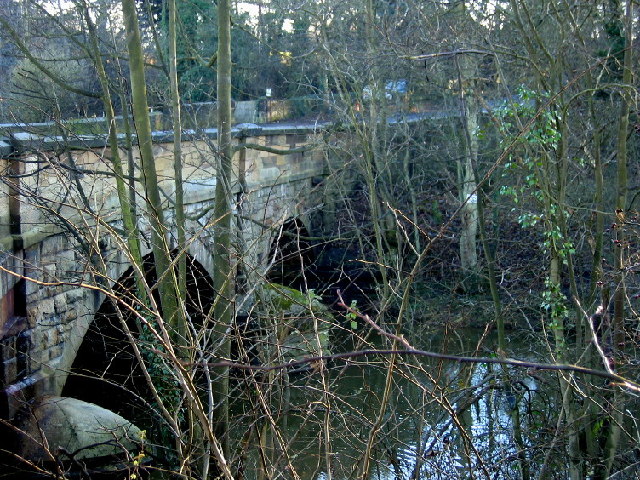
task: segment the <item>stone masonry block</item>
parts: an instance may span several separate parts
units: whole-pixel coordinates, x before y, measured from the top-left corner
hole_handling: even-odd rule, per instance
[[[53,298],[47,298],[39,301],[34,304],[30,304],[27,308],[27,318],[30,324],[35,324],[40,322],[51,315],[55,313],[55,304]]]
[[[43,291],[42,287],[33,282],[27,281],[25,284],[25,293],[27,297],[28,304],[34,304],[35,300],[41,298],[42,293]]]
[[[34,342],[34,349],[31,355],[35,355],[42,352],[46,350],[50,347],[50,329],[42,328],[38,328],[35,333],[33,338]]]
[[[17,358],[12,358],[2,362],[2,372],[1,379],[4,385],[8,385],[15,382],[18,376],[17,365]]]
[[[75,289],[68,290],[66,296],[67,294],[67,303],[70,304],[83,299],[85,295],[86,291],[85,289],[81,288],[73,288]]]
[[[57,285],[53,287],[49,287],[50,291],[48,296],[54,297],[56,295],[63,293],[65,293],[68,287],[65,285],[60,284],[62,285]]]
[[[66,310],[67,306],[67,296],[65,293],[61,293],[59,294],[58,294],[53,297],[55,313],[59,313],[58,314],[62,313]]]
[[[51,394],[56,365],[67,368],[84,331],[100,304],[101,296],[89,290],[64,286],[44,287],[27,281],[27,319],[34,330],[19,344],[14,338],[0,343],[0,366],[2,372],[15,377],[32,370],[35,374],[23,376],[25,386],[33,377],[32,385],[38,384],[40,393]],[[322,154],[315,152],[281,155],[248,149],[245,153],[249,195],[245,198],[243,206],[244,212],[261,223],[277,225],[301,209],[299,200],[305,202],[303,183],[311,178],[323,174],[325,161]],[[24,246],[25,274],[41,280],[64,279],[82,268],[81,254],[74,249],[74,243],[63,234],[50,235]],[[193,165],[185,170],[189,177],[191,213],[197,213],[209,207],[215,184],[215,173],[209,167],[212,163],[203,143],[197,147],[185,147]],[[290,129],[277,129],[271,133],[249,138],[248,142],[275,146],[280,149],[299,146],[312,140],[311,133]],[[101,248],[106,256],[108,273],[117,279],[129,266],[129,262],[117,243],[107,237]],[[247,242],[255,242],[261,246],[255,254],[256,259],[268,252],[270,241],[269,233],[263,234],[262,228],[252,225],[242,233]],[[92,186],[103,198],[96,199],[102,209],[107,202],[116,201],[111,180]],[[171,177],[170,147],[159,156],[159,164],[166,179]],[[33,221],[44,222],[38,210],[29,209],[24,218],[28,220],[32,210]],[[52,182],[45,191],[55,194],[64,186]],[[112,228],[123,228],[117,215],[109,218]],[[93,165],[96,160],[93,156],[77,160],[83,165]],[[213,240],[203,236],[203,252],[208,252]],[[150,229],[148,222],[141,222],[141,229],[148,234]],[[172,213],[167,209],[167,218],[172,219]],[[194,222],[194,228],[199,231],[200,226]],[[208,253],[202,253],[202,257],[209,258]],[[63,210],[62,215],[74,212]],[[38,394],[32,389],[30,396]],[[46,174],[40,179],[47,181]]]
[[[43,364],[48,358],[48,354],[46,350],[39,350],[34,340],[34,348],[30,351],[29,356],[29,362],[33,371],[37,371],[41,369]]]
[[[65,237],[61,235],[57,235],[52,237],[48,237],[42,244],[41,249],[41,253],[43,257],[51,256],[63,250],[66,246],[67,241]]]
[[[271,168],[276,166],[277,164],[277,156],[273,155],[270,155],[263,158],[262,157],[262,162],[263,168]]]
[[[69,272],[73,272],[77,271],[78,267],[76,263],[75,254],[74,250],[69,249],[59,252],[56,256],[56,264],[57,266],[56,271],[58,276],[63,276]]]
[[[47,330],[46,341],[46,345],[41,345],[44,350],[45,348],[57,345],[61,342],[59,326],[55,326]]]
[[[42,262],[42,278],[44,282],[56,282],[56,262],[46,262],[48,263]]]
[[[64,344],[59,344],[52,347],[48,350],[48,361],[50,361],[58,358],[62,356],[63,354]]]
[[[16,335],[8,338],[4,339],[0,343],[0,361],[6,361],[17,356],[16,342],[17,338]]]

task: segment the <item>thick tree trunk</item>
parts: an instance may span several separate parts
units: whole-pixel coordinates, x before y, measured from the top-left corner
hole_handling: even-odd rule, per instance
[[[109,84],[100,53],[95,25],[86,4],[82,12],[86,22],[89,33],[90,45],[89,47],[93,57],[92,59],[97,73],[102,92],[102,98],[106,119],[108,123],[108,131],[109,145],[111,149],[111,160],[115,174],[116,188],[122,216],[128,250],[131,262],[136,266],[135,270],[138,298],[145,304],[147,296],[142,257],[139,240],[139,233],[137,227],[135,215],[135,201],[128,193],[124,178],[124,172],[123,165],[119,150],[115,117]]]
[[[477,186],[474,171],[478,155],[478,140],[477,136],[479,104],[472,91],[477,68],[477,61],[468,55],[463,55],[460,59],[456,58],[460,91],[460,98],[464,127],[464,156],[458,163],[459,187],[459,200],[463,205],[460,213],[461,223],[459,250],[463,279],[463,283],[467,288],[477,284],[478,264],[477,245],[478,223],[478,201],[476,192]],[[465,90],[465,86],[470,90],[469,95]]]
[[[214,213],[215,217],[214,273],[213,277],[216,294],[213,311],[219,348],[216,354],[219,359],[230,359],[230,331],[234,314],[234,300],[235,278],[232,262],[232,238],[231,233],[233,212],[232,207],[231,174],[233,150],[231,134],[232,113],[231,108],[231,53],[230,4],[229,0],[218,0],[218,45],[217,68],[218,124],[218,161],[217,166]],[[219,368],[213,385],[216,410],[216,419],[215,434],[221,441],[225,457],[229,458],[230,446],[228,434],[229,426],[228,396],[229,390],[228,368]]]
[[[626,240],[625,230],[628,183],[627,163],[628,159],[627,139],[629,123],[630,105],[630,92],[624,91],[621,100],[617,144],[617,189],[615,218],[616,228],[616,240],[614,245],[615,289],[613,302],[614,308],[612,331],[611,360],[615,360],[615,368],[620,369],[625,339],[625,310],[626,294],[624,272],[625,264],[624,255]],[[609,406],[608,410],[609,418],[606,423],[603,465],[597,470],[595,478],[608,478],[615,459],[619,444],[621,431],[622,413],[624,409],[624,397],[616,391],[608,401]],[[633,11],[632,0],[627,0],[624,17],[625,46],[622,83],[626,86],[632,86],[632,41]]]
[[[166,229],[160,196],[152,146],[151,128],[147,101],[142,46],[136,10],[134,0],[122,0],[123,17],[127,34],[127,44],[129,55],[129,62],[133,112],[140,153],[148,219],[151,225],[152,249],[160,294],[163,320],[166,324],[170,325],[174,333],[180,331],[183,322],[182,307],[178,303],[174,279],[175,277],[171,263],[166,236]]]
[[[177,11],[176,0],[169,0],[168,4],[169,20],[169,70],[171,93],[173,132],[174,136],[173,143],[174,167],[175,207],[175,219],[177,234],[178,270],[178,290],[180,299],[186,299],[186,254],[185,250],[186,246],[184,199],[184,194],[182,172],[182,150],[181,146],[182,130],[180,99],[177,70],[177,32],[176,23]],[[187,333],[186,328],[182,328],[178,335],[186,337]]]

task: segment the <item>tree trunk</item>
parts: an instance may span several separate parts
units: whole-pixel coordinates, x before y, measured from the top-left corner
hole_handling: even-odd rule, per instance
[[[613,302],[614,306],[614,312],[612,330],[611,360],[615,360],[615,368],[620,369],[625,339],[625,306],[626,294],[624,272],[625,264],[624,255],[626,239],[625,230],[627,194],[628,186],[627,164],[628,160],[627,142],[630,108],[630,92],[624,91],[621,100],[617,144],[617,189],[615,219],[616,229],[616,239],[614,244],[615,290]],[[615,392],[608,400],[608,411],[609,417],[606,424],[603,465],[598,470],[595,478],[608,478],[612,468],[619,443],[621,430],[622,414],[624,410],[624,398],[619,392]],[[624,18],[625,44],[622,85],[631,87],[632,81],[632,37],[633,15],[632,0],[627,0]]]
[[[478,141],[477,137],[479,104],[472,91],[473,79],[476,75],[477,63],[470,55],[463,55],[460,59],[456,58],[458,73],[459,91],[464,129],[464,156],[459,162],[458,168],[459,174],[459,200],[463,204],[461,212],[461,227],[459,247],[460,259],[464,285],[468,288],[472,286],[477,286],[478,262],[477,250],[478,212],[477,186],[474,171],[478,155]],[[465,84],[469,84],[470,95],[465,90]]]
[[[234,299],[235,277],[231,260],[232,256],[232,240],[231,233],[233,212],[232,207],[231,174],[233,150],[231,134],[232,113],[231,108],[231,53],[230,0],[218,0],[218,9],[217,97],[218,101],[218,149],[214,213],[215,217],[214,273],[213,278],[216,294],[213,310],[219,348],[215,355],[221,359],[230,359],[230,331],[234,314]],[[219,368],[213,385],[216,410],[215,434],[221,441],[225,458],[229,458],[230,446],[228,434],[229,426],[228,396],[229,390],[228,368]]]
[[[130,258],[131,262],[136,266],[135,271],[138,297],[144,304],[147,296],[142,257],[139,240],[139,234],[136,223],[135,212],[135,199],[128,195],[127,186],[124,180],[124,171],[122,161],[119,152],[116,123],[109,83],[104,67],[98,44],[96,28],[87,6],[84,4],[82,12],[86,22],[89,33],[90,49],[102,91],[102,98],[106,119],[108,123],[108,131],[109,145],[111,149],[111,160],[115,174],[116,186]]]
[[[182,300],[186,299],[186,254],[185,250],[186,246],[184,199],[184,194],[182,172],[182,152],[181,145],[182,129],[180,99],[177,70],[177,52],[176,48],[177,38],[176,18],[177,12],[176,0],[169,0],[168,6],[169,16],[169,71],[171,91],[173,131],[174,178],[175,194],[175,220],[177,233],[178,277],[178,296]],[[178,334],[182,337],[186,337],[187,332],[184,324]]]
[[[127,34],[127,44],[129,55],[129,62],[134,122],[136,128],[142,167],[142,174],[148,218],[151,226],[152,249],[155,267],[158,278],[158,286],[161,302],[163,321],[170,326],[174,333],[180,331],[183,323],[182,306],[179,306],[174,280],[175,276],[171,263],[166,236],[166,229],[159,190],[152,145],[151,127],[146,95],[146,88],[141,40],[134,0],[122,0],[123,17]]]

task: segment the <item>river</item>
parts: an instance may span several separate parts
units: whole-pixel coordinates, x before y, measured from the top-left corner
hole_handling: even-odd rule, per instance
[[[369,444],[371,461],[368,478],[374,480],[484,478],[500,479],[523,478],[523,473],[534,471],[544,458],[545,436],[551,443],[555,396],[539,392],[539,381],[555,386],[554,376],[479,364],[462,364],[414,357],[396,358],[389,378],[391,357],[387,355],[369,355],[346,362],[337,360],[307,373],[274,375],[254,379],[261,387],[264,403],[260,407],[258,399],[234,405],[233,438],[244,438],[245,446],[241,454],[245,478],[295,478],[319,480],[356,478],[363,464],[363,455]],[[415,346],[433,351],[469,355],[478,350],[485,356],[495,339],[478,330],[458,329],[414,337]],[[510,348],[522,357],[533,359],[526,336],[519,335],[510,342]],[[348,340],[333,343],[340,351],[361,348]],[[366,348],[381,347],[380,339],[371,338]],[[346,337],[345,332],[334,332],[334,337]]]

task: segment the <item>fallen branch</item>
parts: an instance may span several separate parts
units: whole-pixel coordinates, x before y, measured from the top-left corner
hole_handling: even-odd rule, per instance
[[[283,364],[269,365],[254,365],[224,361],[206,364],[210,367],[228,367],[243,370],[257,370],[266,371],[286,369],[303,365],[332,360],[345,360],[373,355],[391,355],[414,356],[444,360],[460,363],[483,364],[497,364],[542,371],[566,371],[599,377],[612,381],[610,386],[616,386],[634,393],[640,393],[640,384],[614,373],[571,364],[556,364],[527,361],[505,357],[473,357],[433,352],[413,348],[405,338],[388,332],[374,322],[367,314],[363,314],[345,304],[339,291],[338,293],[340,306],[364,321],[382,335],[399,342],[406,349],[371,349],[304,358]]]

